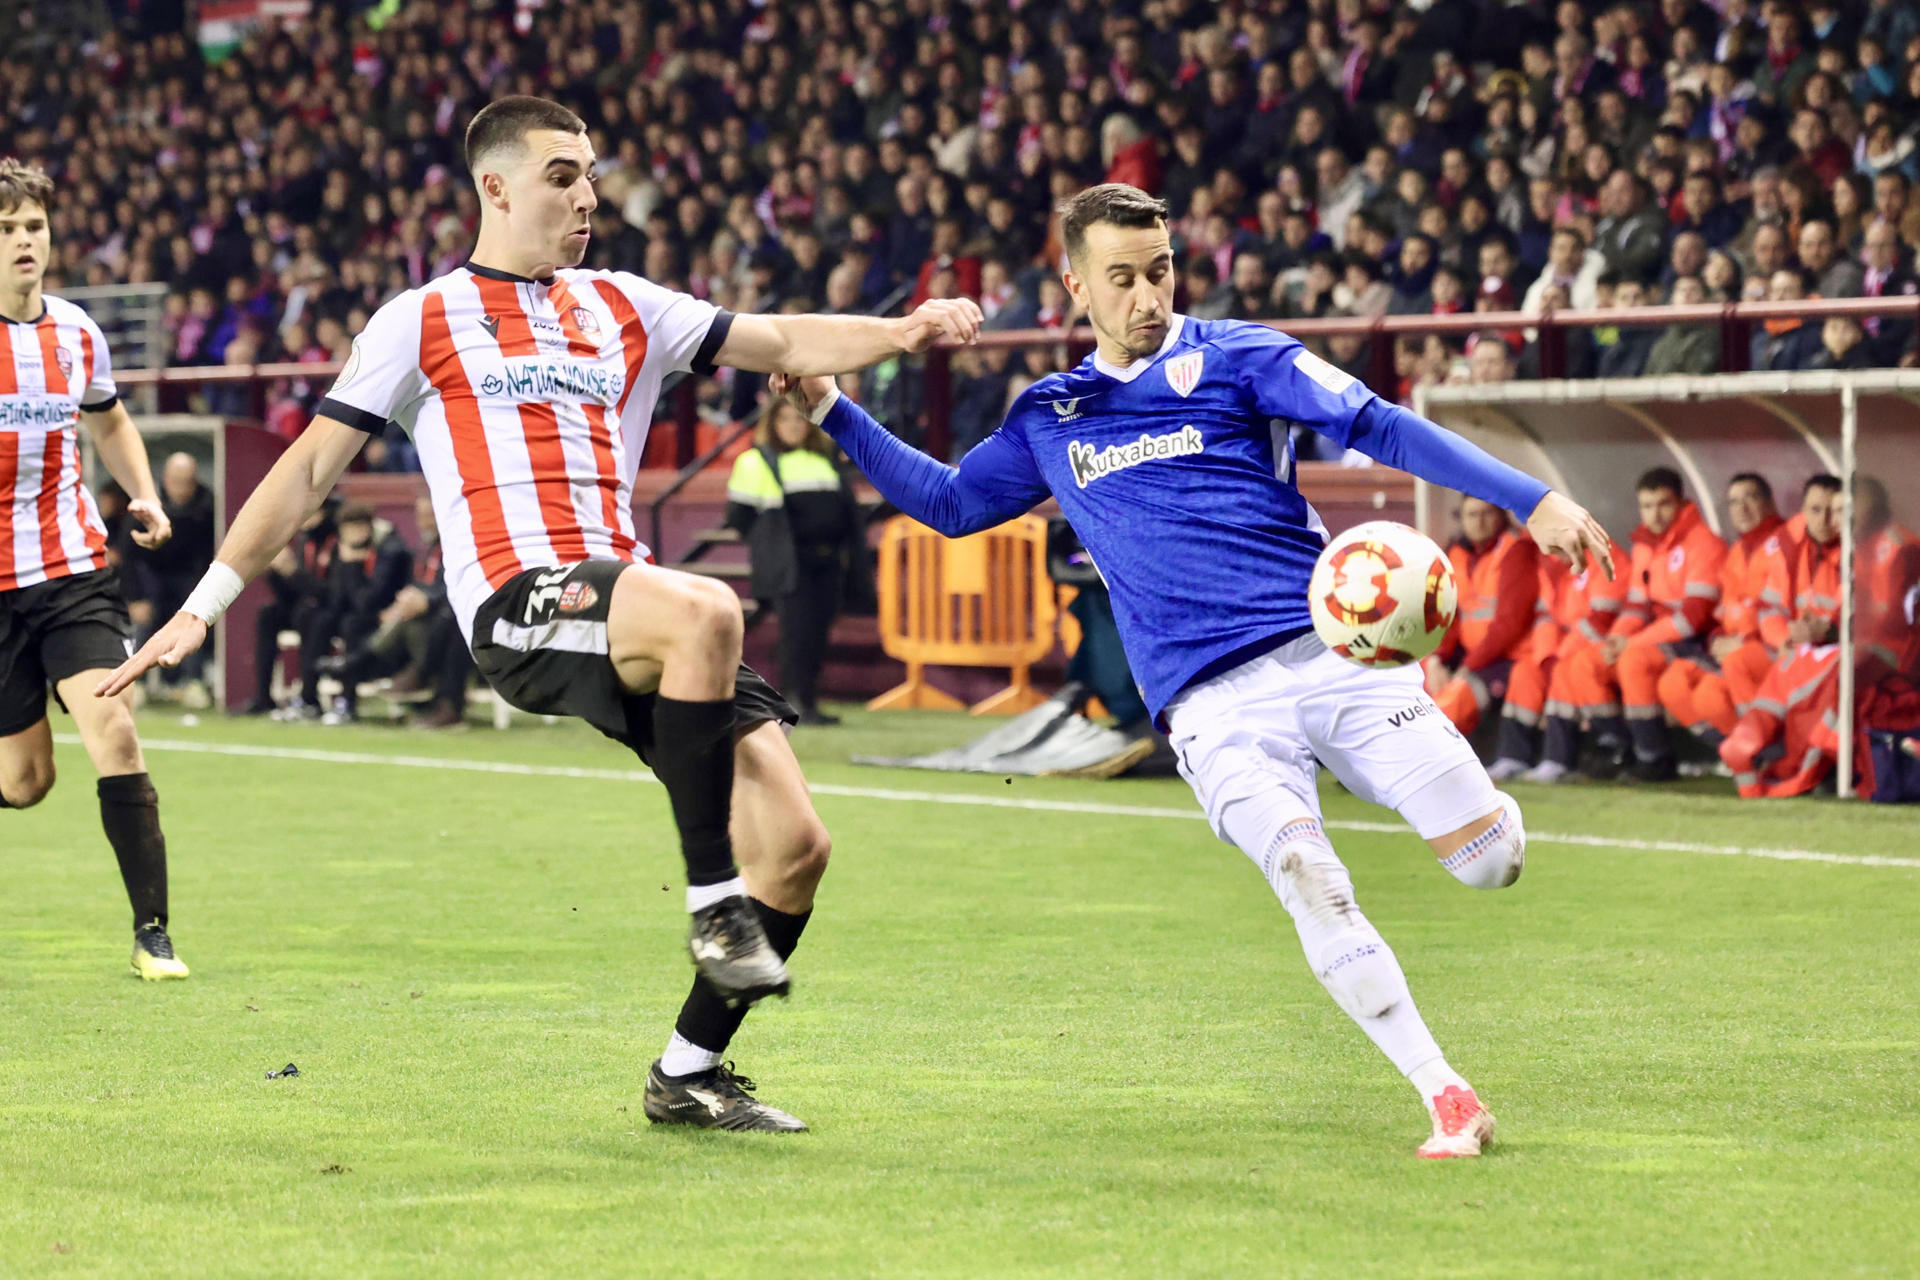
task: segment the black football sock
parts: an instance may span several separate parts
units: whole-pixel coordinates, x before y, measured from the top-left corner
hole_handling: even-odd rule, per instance
[[[690,1043],[714,1054],[724,1053],[748,1012],[747,1007],[730,1008],[704,977],[696,976],[676,1023],[675,1032]],[[792,954],[811,916],[811,908],[797,915],[783,912],[750,898],[770,944],[783,961]]]
[[[732,699],[696,703],[655,695],[653,710],[652,768],[667,792],[680,837],[689,886],[717,884],[738,876],[729,835],[730,800],[734,773]]]
[[[158,817],[157,794],[147,773],[100,777],[97,788],[104,831],[114,850],[133,911],[136,928],[156,921],[165,927],[168,917],[166,845]]]

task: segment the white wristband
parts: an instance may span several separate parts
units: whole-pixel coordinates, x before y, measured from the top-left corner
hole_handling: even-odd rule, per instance
[[[820,403],[808,412],[808,416],[813,425],[821,425],[831,408],[841,398],[841,392],[835,386]]]
[[[181,611],[195,616],[211,627],[235,600],[244,588],[245,582],[238,573],[225,563],[214,560],[182,606]]]

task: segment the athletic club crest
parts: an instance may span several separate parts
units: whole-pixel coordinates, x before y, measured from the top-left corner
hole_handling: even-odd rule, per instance
[[[73,372],[74,362],[72,354],[62,346],[55,349],[54,360],[64,377],[70,378]]]
[[[593,312],[583,306],[574,306],[567,312],[566,321],[583,334],[596,334],[600,332],[600,324]]]
[[[1194,351],[1169,360],[1166,365],[1166,376],[1169,386],[1183,398],[1187,397],[1199,380],[1202,371],[1203,352]]]

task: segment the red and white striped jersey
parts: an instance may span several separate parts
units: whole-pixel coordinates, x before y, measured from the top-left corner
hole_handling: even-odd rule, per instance
[[[464,267],[387,302],[372,316],[319,413],[374,433],[394,421],[409,433],[419,453],[440,529],[450,601],[470,642],[474,615],[489,596],[521,571],[597,559],[632,561],[648,555],[636,538],[630,497],[662,380],[670,372],[709,368],[733,317],[715,306],[624,272],[568,269],[541,283],[482,267]]]
[[[43,314],[34,322],[15,323],[0,316],[0,592],[105,568],[107,536],[97,506],[82,482],[78,441],[79,412],[109,409],[117,400],[107,342],[94,321],[76,304],[45,294]]]

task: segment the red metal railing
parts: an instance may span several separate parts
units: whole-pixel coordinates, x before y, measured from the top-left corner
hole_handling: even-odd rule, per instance
[[[1542,378],[1564,377],[1566,367],[1566,332],[1579,327],[1662,327],[1673,324],[1716,324],[1720,330],[1720,372],[1746,371],[1753,329],[1771,319],[1823,320],[1829,316],[1886,317],[1914,320],[1920,332],[1920,296],[1897,297],[1645,307],[1628,310],[1566,310],[1536,314],[1499,312],[1261,322],[1300,338],[1350,335],[1370,340],[1366,382],[1376,392],[1392,399],[1398,383],[1394,362],[1395,340],[1402,336],[1461,335],[1481,330],[1537,329]],[[342,368],[339,362],[131,369],[115,372],[122,387],[155,386],[162,390],[200,385],[251,384],[256,418],[265,418],[267,383],[283,378],[330,379]],[[951,345],[929,351],[925,371],[928,452],[944,459],[951,449]],[[1092,328],[1083,326],[1070,331],[1016,330],[983,333],[976,346],[1003,348],[1064,344],[1076,362],[1095,345]],[[675,467],[683,467],[697,456],[697,384],[688,377],[671,391]]]
[[[1756,327],[1771,319],[1799,318],[1818,321],[1831,316],[1890,317],[1920,321],[1920,296],[1642,307],[1629,310],[1565,310],[1541,313],[1499,312],[1260,321],[1298,338],[1351,335],[1369,340],[1367,385],[1378,394],[1392,400],[1399,384],[1394,362],[1395,340],[1403,336],[1462,335],[1482,330],[1537,329],[1541,378],[1560,378],[1566,371],[1566,334],[1570,329],[1605,327],[1663,327],[1674,324],[1716,324],[1720,331],[1720,372],[1740,372],[1748,369],[1751,337]],[[944,459],[950,450],[951,346],[937,347],[928,354],[925,395],[928,418],[927,451]],[[1071,331],[1019,330],[983,333],[975,346],[1016,348],[1064,344],[1075,361],[1093,348],[1094,332],[1084,325]]]

